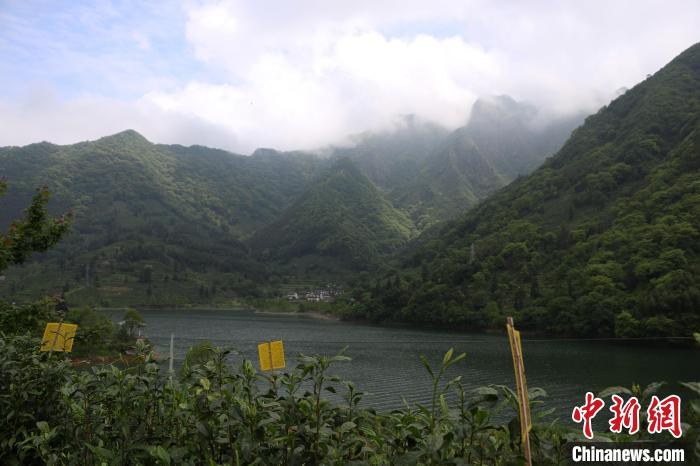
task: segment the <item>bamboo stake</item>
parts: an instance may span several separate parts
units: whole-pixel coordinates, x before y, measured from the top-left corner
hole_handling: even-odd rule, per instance
[[[512,317],[507,317],[507,323],[508,335],[513,357],[515,375],[519,407],[521,435],[525,459],[528,466],[532,466],[531,448],[530,444],[529,431],[530,423],[528,394],[525,379],[524,365],[522,352],[519,338],[516,334]]]
[[[51,357],[59,335],[60,334],[63,318],[61,318],[58,323],[58,326],[56,331],[54,334],[54,336],[51,347],[49,351],[49,358]],[[65,338],[64,340],[64,348],[65,346]]]
[[[269,348],[268,354],[269,352],[270,366],[271,376],[274,375],[273,357],[272,354],[272,341],[269,341],[268,344],[268,350]]]
[[[169,372],[171,376],[171,378],[174,371],[174,333],[171,333],[170,340],[169,364]]]

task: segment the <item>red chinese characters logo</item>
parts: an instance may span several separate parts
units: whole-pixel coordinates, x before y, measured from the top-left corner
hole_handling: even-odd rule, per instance
[[[667,431],[676,438],[681,437],[682,433],[680,417],[681,405],[680,397],[676,395],[670,395],[661,400],[656,396],[652,396],[647,411],[648,433],[655,434]],[[622,433],[624,428],[630,436],[640,431],[640,423],[639,419],[641,407],[637,397],[630,397],[626,402],[618,395],[612,395],[612,404],[609,409],[614,416],[608,421],[611,433]],[[592,420],[605,405],[603,400],[594,396],[591,392],[586,392],[585,405],[573,407],[572,420],[577,423],[583,423],[583,435],[589,439],[593,439]]]
[[[652,396],[650,404],[647,410],[648,424],[648,432],[652,434],[655,433],[660,433],[665,430],[669,432],[676,438],[681,437],[680,413],[681,401],[679,396],[675,395],[670,395],[661,400],[656,396]]]
[[[609,421],[610,431],[616,433],[621,433],[623,428],[626,428],[629,434],[636,434],[639,430],[639,413],[641,407],[636,397],[632,397],[625,403],[623,403],[623,399],[617,395],[612,395],[613,404],[610,409],[614,416]]]
[[[603,407],[605,404],[603,400],[594,396],[592,392],[586,392],[586,401],[584,405],[575,407],[572,413],[572,420],[577,423],[583,422],[583,432],[585,437],[589,439],[593,439],[592,420]]]

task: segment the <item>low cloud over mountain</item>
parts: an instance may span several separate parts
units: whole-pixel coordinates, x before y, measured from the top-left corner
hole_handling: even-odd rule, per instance
[[[661,3],[587,2],[568,6],[527,2],[431,2],[403,1],[335,3],[297,2],[288,5],[277,2],[187,1],[174,9],[172,2],[132,3],[126,0],[111,0],[93,6],[77,3],[59,10],[45,6],[39,16],[31,1],[6,4],[0,12],[0,127],[0,145],[20,145],[45,139],[58,143],[72,143],[133,127],[150,139],[162,143],[203,144],[246,153],[263,144],[281,149],[309,149],[342,142],[347,135],[389,127],[399,114],[413,114],[451,129],[464,125],[478,96],[507,94],[540,107],[540,118],[592,111],[610,99],[616,89],[637,83],[699,37],[700,5],[689,0],[669,6]]]

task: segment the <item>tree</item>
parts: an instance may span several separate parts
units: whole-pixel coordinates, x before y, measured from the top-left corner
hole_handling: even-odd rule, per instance
[[[145,326],[145,322],[143,318],[140,313],[136,310],[132,308],[128,308],[125,313],[123,319],[122,325],[126,332],[129,337],[134,336],[137,329]]]
[[[151,283],[152,281],[152,274],[153,266],[151,265],[145,265],[141,271],[140,280],[141,283]]]
[[[640,323],[629,311],[623,310],[615,317],[615,336],[625,338],[635,338],[641,336],[641,327]]]
[[[80,348],[89,348],[91,352],[96,349],[104,347],[113,335],[115,330],[113,322],[107,317],[97,313],[93,308],[87,307],[80,309],[74,309],[69,312],[67,318],[68,321],[79,325],[79,331],[76,335],[76,340]]]
[[[25,211],[24,217],[12,222],[6,234],[0,234],[0,272],[12,265],[23,263],[33,252],[45,252],[57,243],[68,231],[72,218],[70,213],[62,216],[53,218],[48,216],[46,208],[49,198],[49,191],[45,187],[38,190],[33,197],[30,205]],[[4,194],[7,188],[7,182],[0,179],[0,197]]]

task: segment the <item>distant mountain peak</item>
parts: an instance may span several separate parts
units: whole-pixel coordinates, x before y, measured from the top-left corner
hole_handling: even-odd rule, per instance
[[[517,101],[508,95],[496,95],[480,97],[473,105],[468,126],[481,126],[492,125],[507,122],[515,122],[523,124],[533,119],[537,115],[537,110],[533,105]]]
[[[271,148],[267,148],[261,147],[262,148],[257,148],[251,155],[251,156],[256,157],[261,157],[277,155],[280,153],[276,150]]]
[[[112,135],[103,137],[97,140],[99,142],[114,142],[123,143],[127,142],[138,143],[142,143],[151,144],[143,135],[132,129],[128,129],[123,131],[116,133]]]
[[[346,156],[341,156],[334,161],[332,167],[331,165],[330,171],[347,170],[353,173],[358,175],[365,176],[357,165],[350,157]]]
[[[480,97],[473,106],[469,122],[465,128],[467,134],[474,142],[482,154],[493,163],[496,169],[511,179],[534,170],[546,157],[558,150],[571,132],[582,119],[582,115],[564,118],[555,118],[543,125],[541,121],[536,124],[538,109],[529,103],[519,102],[507,95]]]
[[[584,121],[557,153],[533,173],[510,184],[424,242],[420,248],[409,249],[404,262],[427,279],[391,308],[388,292],[369,302],[362,318],[405,319],[450,325],[461,323],[471,328],[499,325],[500,316],[493,320],[487,308],[514,311],[528,328],[540,332],[591,337],[685,337],[700,328],[700,295],[696,285],[700,276],[700,250],[696,239],[700,222],[697,197],[700,162],[700,45],[694,45],[652,76],[633,87]],[[524,152],[524,139],[512,138],[518,125],[504,126],[490,147],[488,138],[474,139],[480,149],[505,165],[510,160],[502,156],[510,151],[511,160],[533,155]],[[491,105],[477,104],[475,119]],[[508,99],[497,99],[498,103],[512,104]],[[466,257],[477,263],[467,264]]]
[[[343,268],[362,270],[375,266],[381,257],[394,252],[406,243],[414,232],[413,224],[406,215],[392,206],[382,193],[349,157],[339,157],[323,175],[310,184],[304,193],[272,223],[265,228],[256,232],[252,240],[253,249],[263,257],[282,262],[294,261],[307,262],[313,257],[322,256],[342,264]]]

